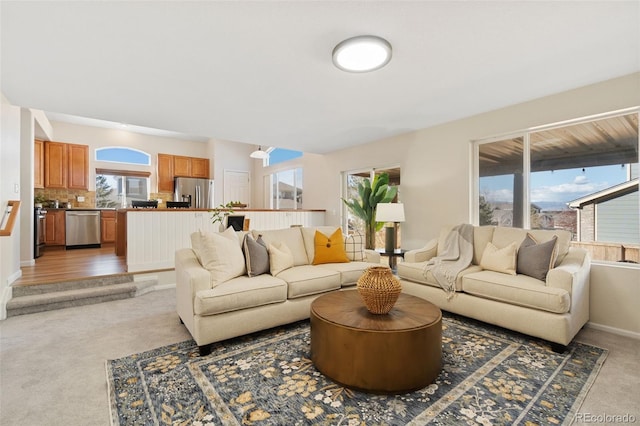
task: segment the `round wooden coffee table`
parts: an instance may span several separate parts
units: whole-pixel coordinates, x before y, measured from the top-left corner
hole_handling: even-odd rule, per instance
[[[442,364],[441,334],[442,330],[442,315],[439,308],[426,300],[406,294],[401,294],[393,309],[387,314],[382,315],[370,314],[356,290],[333,292],[320,296],[312,303],[310,313],[311,335],[311,359],[318,370],[331,379],[345,386],[373,393],[402,393],[421,389],[434,381],[440,372]]]

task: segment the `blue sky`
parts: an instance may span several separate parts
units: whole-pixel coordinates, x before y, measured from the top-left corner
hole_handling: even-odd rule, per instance
[[[532,203],[548,202],[557,203],[564,203],[621,183],[627,180],[627,168],[619,165],[590,167],[583,172],[581,168],[552,171],[536,172],[531,174],[531,191],[530,198]],[[501,176],[480,178],[480,195],[484,195],[487,200],[493,202],[509,202],[513,200],[513,179],[511,174]]]

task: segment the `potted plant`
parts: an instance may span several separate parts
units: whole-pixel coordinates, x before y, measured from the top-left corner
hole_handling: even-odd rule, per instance
[[[46,198],[42,195],[36,195],[34,198],[34,207],[37,208],[41,208],[43,207],[43,203],[46,202]]]
[[[397,193],[397,187],[388,185],[389,177],[387,173],[374,176],[372,183],[367,177],[358,186],[359,199],[342,200],[352,213],[364,221],[365,227],[365,245],[367,249],[375,249],[375,240],[376,232],[382,229],[384,222],[376,222],[375,218],[377,205],[380,203],[387,203],[392,201],[395,197]]]
[[[212,224],[220,223],[219,228],[224,224],[224,221],[227,216],[234,213],[233,206],[232,202],[225,204],[221,204],[216,208],[208,211],[212,213],[211,220],[212,218]]]

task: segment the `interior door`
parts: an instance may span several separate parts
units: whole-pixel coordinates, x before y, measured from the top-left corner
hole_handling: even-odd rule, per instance
[[[223,183],[223,203],[225,204],[232,201],[237,201],[245,204],[249,207],[251,207],[251,198],[250,177],[249,172],[243,171],[238,171],[224,170]]]

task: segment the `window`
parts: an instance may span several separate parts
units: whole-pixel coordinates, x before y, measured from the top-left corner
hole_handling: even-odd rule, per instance
[[[389,186],[400,186],[400,167],[391,167],[389,168],[377,168],[358,171],[352,171],[343,173],[343,199],[359,198],[358,186],[366,177],[371,181],[374,176],[386,173],[389,175]],[[344,204],[342,204],[343,212],[343,227],[348,234],[357,231],[364,235],[365,231],[363,220],[353,214]],[[385,244],[385,232],[384,229],[377,233],[375,248],[384,248]],[[397,237],[397,245],[401,246],[401,227],[399,227]],[[400,202],[398,195],[393,202]]]
[[[129,164],[133,164],[151,166],[151,160],[150,155],[145,152],[131,148],[125,147],[104,147],[95,149],[95,159],[98,161],[102,161]]]
[[[279,148],[270,148],[266,151],[270,154],[264,165],[274,165],[297,158],[302,157],[303,152]]]
[[[477,190],[475,218],[480,225],[488,224],[536,229],[566,229],[573,233],[573,245],[588,248],[594,260],[640,262],[640,202],[638,198],[638,109],[632,112],[615,113],[532,129],[510,137],[476,142]]]
[[[149,172],[106,169],[96,169],[96,207],[126,207],[131,205],[132,200],[148,200],[149,194]],[[103,147],[95,150],[95,159],[99,161],[148,166],[152,165],[150,155],[145,152],[136,149],[125,147]]]
[[[296,168],[278,172],[270,175],[271,189],[271,207],[275,209],[303,209],[303,189],[302,168]]]
[[[96,169],[96,207],[101,208],[126,207],[130,206],[133,200],[148,200],[149,194],[149,179],[150,173],[146,172],[138,172],[118,170]]]

